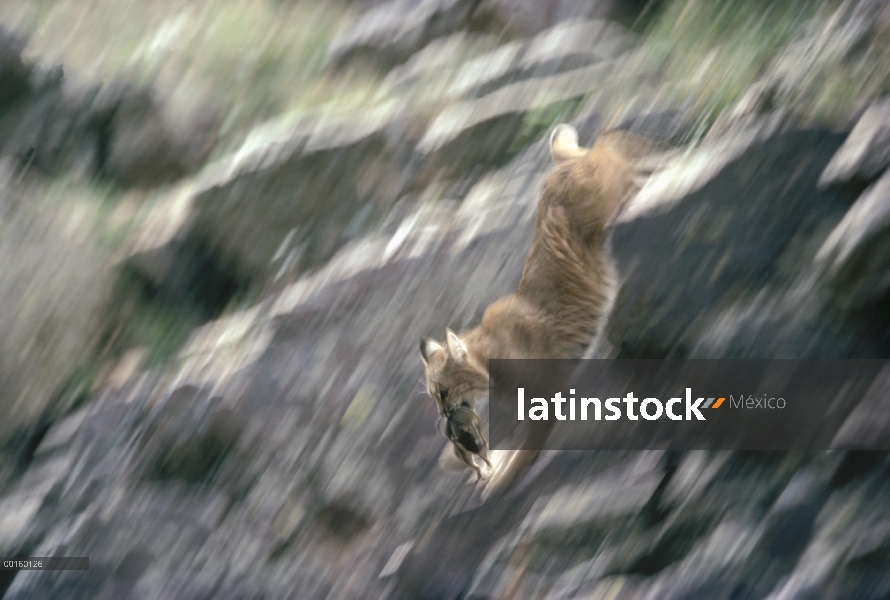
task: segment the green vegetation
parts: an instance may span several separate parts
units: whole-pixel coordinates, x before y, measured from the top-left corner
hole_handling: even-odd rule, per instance
[[[4,0],[0,4],[2,14],[30,34],[29,53],[44,62],[64,64],[66,70],[86,79],[105,79],[118,74],[156,86],[166,94],[178,94],[184,102],[208,103],[222,113],[220,153],[233,149],[253,125],[290,110],[300,110],[342,98],[351,108],[361,107],[367,98],[356,98],[355,89],[369,86],[332,78],[321,73],[324,54],[337,27],[351,10],[346,3],[299,0],[287,2],[271,0],[120,0],[113,2],[84,2],[80,0],[37,0],[27,3]]]
[[[672,0],[650,27],[646,45],[656,60],[662,63],[668,80],[676,84],[678,91],[695,99],[698,111],[706,121],[713,122],[720,112],[738,100],[777,51],[800,33],[806,21],[814,16],[819,3],[808,0],[748,0],[744,2],[725,0]]]
[[[335,79],[322,72],[322,62],[328,45],[338,26],[352,11],[348,3],[301,0],[120,0],[113,2],[85,2],[81,0],[35,0],[26,3],[0,0],[0,16],[29,35],[28,56],[44,65],[62,64],[66,72],[79,81],[106,81],[116,76],[158,87],[162,96],[174,96],[185,108],[206,105],[221,113],[217,155],[232,151],[255,125],[282,114],[294,118],[312,109],[351,111],[367,108],[378,88],[375,76],[356,73]],[[85,364],[71,380],[65,395],[76,399],[87,393],[100,372],[131,348],[145,348],[144,368],[160,364],[174,356],[196,326],[207,320],[206,311],[188,302],[176,302],[156,297],[145,283],[124,269],[116,275],[115,306],[109,307],[103,341],[97,357],[85,357]],[[149,199],[165,190],[150,192],[124,189],[106,182],[64,174],[27,186],[35,209],[49,213],[63,210],[69,230],[94,239],[108,262],[115,263]]]
[[[837,0],[818,2],[806,0],[672,0],[666,4],[661,13],[647,25],[645,47],[650,59],[662,68],[667,79],[681,96],[692,100],[704,126],[711,125],[720,113],[738,101],[751,84],[758,80],[767,66],[780,57],[787,46],[824,28],[841,3]],[[845,55],[833,55],[831,48],[817,42],[794,58],[786,57],[783,66],[794,72],[795,85],[789,96],[781,99],[782,103],[806,119],[829,122],[847,116],[857,103],[890,92],[890,25],[881,24],[873,43],[864,48],[855,48]]]
[[[807,107],[809,114],[820,120],[831,120],[844,117],[861,103],[890,93],[890,19],[876,33],[872,43],[844,61],[834,60],[827,63],[820,72],[814,74],[804,85],[797,89],[793,102]]]
[[[614,123],[633,103],[650,101],[655,90],[667,103],[689,106],[697,119],[692,136],[704,134],[722,113],[733,108],[748,90],[768,73],[781,72],[782,88],[774,101],[804,122],[833,126],[843,122],[864,102],[890,93],[890,6],[868,34],[868,42],[846,46],[839,30],[850,7],[837,0],[666,0],[657,11],[651,10],[633,26],[642,38],[641,49],[629,70],[658,72],[658,84],[653,88],[613,87],[600,97],[598,107],[607,123]],[[571,119],[582,104],[560,104],[529,113],[513,145],[516,151],[558,120]]]

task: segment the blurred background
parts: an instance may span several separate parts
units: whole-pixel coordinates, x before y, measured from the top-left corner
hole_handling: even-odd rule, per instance
[[[887,358],[890,346],[890,5],[880,0],[34,0],[0,2],[0,257],[0,556],[90,556],[90,571],[0,571],[0,597],[7,599],[407,598],[688,599],[890,598],[890,458],[855,447],[888,439],[890,375],[880,378],[837,442],[847,450],[820,452],[546,452],[506,498],[483,503],[468,469],[451,473],[437,466],[446,441],[424,388],[417,339],[474,326],[489,303],[514,289],[530,245],[539,185],[550,164],[546,138],[555,123],[572,122],[587,146],[606,128],[622,128],[654,138],[670,151],[613,230],[622,286],[606,333],[609,355],[630,358]]]

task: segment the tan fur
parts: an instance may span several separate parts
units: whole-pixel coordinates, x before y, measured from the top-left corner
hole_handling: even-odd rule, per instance
[[[535,234],[522,276],[515,293],[495,301],[485,312],[479,326],[459,336],[448,330],[445,345],[426,338],[420,343],[428,391],[435,399],[442,417],[461,404],[474,410],[477,400],[488,394],[487,360],[494,358],[581,358],[603,324],[615,287],[614,269],[608,242],[608,226],[622,205],[636,190],[634,162],[653,148],[648,140],[620,131],[603,133],[590,149],[578,148],[576,131],[568,125],[560,125],[552,133],[550,143],[554,165],[544,181],[538,206]],[[508,485],[533,460],[537,453],[528,451],[510,460],[509,473],[500,478]]]

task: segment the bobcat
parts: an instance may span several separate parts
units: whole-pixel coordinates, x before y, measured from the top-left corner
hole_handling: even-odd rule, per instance
[[[544,180],[537,210],[536,227],[530,252],[516,292],[500,299],[488,307],[479,326],[459,336],[448,328],[444,344],[429,338],[421,339],[420,348],[425,370],[427,391],[436,401],[440,416],[445,417],[462,408],[472,411],[488,394],[488,360],[494,358],[577,358],[582,356],[602,328],[615,294],[616,276],[609,247],[609,224],[623,204],[638,188],[635,160],[650,152],[654,146],[648,140],[625,132],[615,131],[603,133],[589,149],[579,147],[577,132],[570,125],[556,126],[550,138],[550,149],[554,165]],[[508,472],[498,474],[498,486],[508,485],[538,456],[536,451],[521,451],[509,461]],[[470,467],[480,471],[464,448],[456,450]]]

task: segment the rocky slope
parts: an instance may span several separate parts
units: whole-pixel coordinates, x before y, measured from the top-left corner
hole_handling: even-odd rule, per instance
[[[465,473],[445,473],[436,466],[445,441],[437,427],[435,408],[418,382],[417,338],[474,325],[489,302],[516,286],[531,239],[538,188],[549,164],[541,113],[573,119],[587,142],[612,121],[666,140],[687,138],[695,122],[685,102],[635,102],[615,113],[628,88],[658,90],[660,76],[638,59],[636,38],[611,22],[575,21],[491,48],[475,37],[452,38],[457,64],[438,68],[446,105],[434,115],[401,103],[369,116],[273,123],[254,134],[236,155],[222,158],[166,192],[136,235],[124,264],[173,297],[192,294],[224,306],[240,288],[265,288],[256,304],[201,327],[172,363],[135,376],[64,416],[54,415],[0,498],[0,555],[89,555],[90,571],[20,572],[6,582],[5,598],[804,598],[886,598],[890,593],[890,462],[886,453],[845,451],[811,453],[663,452],[546,453],[507,497],[483,502]],[[801,125],[788,110],[740,110],[698,144],[685,146],[650,179],[614,228],[614,245],[624,282],[607,333],[612,352],[621,357],[887,357],[888,214],[886,112],[880,101],[864,112],[851,133]],[[889,438],[882,378],[838,445]],[[452,2],[428,3],[406,22],[404,53],[423,53],[423,36],[442,38]],[[380,41],[345,32],[331,56],[359,54]],[[425,61],[405,58],[386,80],[393,85],[421,76]]]

